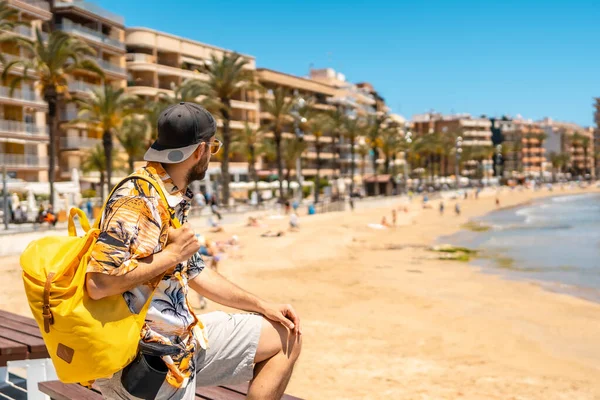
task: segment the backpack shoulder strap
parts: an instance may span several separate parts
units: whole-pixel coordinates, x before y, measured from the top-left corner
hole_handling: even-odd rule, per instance
[[[175,215],[174,210],[170,207],[163,189],[161,185],[154,179],[145,175],[137,173],[134,173],[125,178],[118,183],[112,190],[109,195],[106,199],[102,208],[100,215],[94,225],[96,229],[99,228],[103,216],[108,202],[115,192],[119,188],[128,181],[136,179],[144,180],[152,186],[156,190],[170,215],[171,223],[174,228],[179,228],[181,224]]]

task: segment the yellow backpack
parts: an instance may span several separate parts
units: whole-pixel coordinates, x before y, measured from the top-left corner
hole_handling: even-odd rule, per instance
[[[131,313],[122,295],[116,295],[94,301],[89,297],[85,288],[87,263],[99,234],[99,221],[91,228],[85,213],[74,207],[70,212],[68,223],[69,236],[47,236],[30,243],[20,258],[26,294],[32,313],[41,329],[43,338],[59,378],[63,383],[88,383],[94,380],[110,376],[127,366],[136,356],[141,333],[152,294],[138,315]],[[151,178],[134,173],[117,185],[107,200],[121,184],[130,179],[143,179],[154,187],[171,214],[172,225],[177,228],[181,225],[173,215],[161,187]],[[78,238],[74,222],[74,216],[78,216],[85,235]]]

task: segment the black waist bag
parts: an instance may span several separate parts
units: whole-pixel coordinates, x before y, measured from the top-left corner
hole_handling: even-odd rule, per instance
[[[121,377],[121,382],[126,391],[133,396],[145,400],[154,400],[165,380],[168,370],[166,365],[160,356],[172,356],[178,354],[182,351],[181,347],[165,345],[158,343],[148,343],[140,342],[140,346],[136,357],[133,362],[123,369]]]

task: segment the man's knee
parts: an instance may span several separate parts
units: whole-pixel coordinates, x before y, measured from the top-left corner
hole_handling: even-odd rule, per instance
[[[289,330],[279,323],[264,319],[255,361],[258,362],[263,361],[280,353],[284,354],[290,361],[295,362],[300,354],[302,346],[302,337]]]

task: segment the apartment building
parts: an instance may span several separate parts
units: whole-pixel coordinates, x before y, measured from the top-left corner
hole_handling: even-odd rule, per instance
[[[91,2],[75,0],[63,0],[55,2],[54,19],[56,29],[69,33],[83,40],[97,52],[94,61],[103,69],[105,82],[116,87],[125,87],[127,75],[125,64],[125,29],[123,17],[103,9]],[[60,153],[58,162],[60,179],[71,179],[72,169],[80,169],[83,160],[90,149],[101,143],[102,132],[88,130],[85,125],[69,126],[64,125],[76,118],[78,111],[76,105],[71,103],[66,105],[60,112],[60,119],[62,124],[61,135],[59,142]],[[101,79],[98,75],[80,70],[71,76],[69,82],[69,91],[71,96],[84,96],[91,91],[101,89]],[[82,175],[81,180],[92,182],[99,182],[99,171]],[[115,138],[115,145],[119,145]]]
[[[546,173],[549,167],[547,160],[544,144],[547,136],[544,129],[540,123],[518,117],[513,119],[505,116],[501,118],[491,118],[494,145],[501,145],[503,161],[503,176],[516,178],[531,177],[539,177]]]
[[[347,81],[345,75],[330,68],[324,69],[312,69],[310,72],[311,79],[328,85],[336,89],[335,95],[328,100],[329,103],[343,110],[350,115],[361,117],[365,117],[377,115],[378,111],[383,112],[387,110],[383,98],[379,97],[380,104],[380,109],[378,109],[378,100],[375,95],[376,92],[370,84],[366,83],[359,85]],[[338,142],[340,157],[340,167],[341,175],[349,177],[351,169],[352,160],[350,144],[347,139],[343,138]],[[354,163],[355,167],[355,174],[359,173],[361,162],[360,157],[355,155]],[[362,141],[364,141],[364,137],[359,137],[355,146]]]
[[[264,68],[258,68],[256,74],[258,81],[266,90],[261,99],[261,103],[273,96],[272,91],[281,87],[305,100],[310,101],[316,111],[331,111],[336,109],[329,101],[337,94],[336,88],[324,83],[308,78],[300,77]],[[333,177],[335,170],[334,162],[336,151],[333,138],[328,132],[320,138],[320,174],[324,177]],[[304,139],[307,143],[307,149],[302,158],[302,172],[305,177],[312,177],[316,175],[317,164],[315,143],[316,139],[314,135],[304,134]],[[261,175],[276,174],[276,164],[266,165],[261,166]],[[285,128],[283,136],[289,138],[295,138],[294,125],[291,121]],[[270,114],[260,111],[260,121],[262,126],[266,126],[271,120]]]
[[[31,181],[45,181],[48,177],[48,153],[49,133],[46,121],[47,105],[36,90],[33,82],[22,82],[11,96],[6,81],[0,87],[0,165],[6,166],[9,177]],[[9,5],[18,11],[17,19],[26,25],[17,26],[12,33],[25,37],[33,39],[35,34],[34,28],[41,26],[42,22],[50,20],[52,16],[49,10],[49,3],[40,1],[9,0]],[[14,44],[4,43],[0,45],[0,50],[8,62],[18,59],[23,55],[20,48]],[[20,75],[24,73],[22,69],[13,69],[13,74]]]
[[[544,146],[547,154],[556,153],[568,153],[570,157],[569,163],[567,171],[576,176],[589,174],[595,176],[594,157],[594,132],[593,128],[585,128],[574,123],[555,121],[550,118],[546,118],[539,122],[546,135]]]
[[[83,40],[95,50],[97,54],[94,60],[104,70],[106,82],[123,88],[126,82],[124,28],[124,19],[93,4],[85,1],[71,0],[56,1],[53,15],[48,1],[28,0],[9,0],[10,6],[18,10],[18,19],[27,25],[15,27],[16,34],[34,39],[36,27],[42,29],[42,38],[48,38],[48,21],[53,20],[56,29],[69,33]],[[31,181],[48,181],[48,156],[49,133],[46,121],[47,105],[36,90],[33,82],[22,83],[11,98],[6,87],[0,88],[0,161],[6,165],[11,177]],[[74,168],[79,169],[88,149],[100,143],[101,132],[88,132],[85,126],[67,126],[66,123],[74,119],[77,114],[76,105],[67,103],[59,110],[60,128],[57,139],[57,179],[69,179]],[[81,71],[73,74],[69,79],[69,96],[84,95],[90,91],[101,87],[101,78],[94,74]],[[24,56],[20,48],[13,44],[5,43],[0,48],[7,60],[20,58]],[[90,178],[98,180],[98,177],[84,176],[82,180]],[[17,74],[23,71],[15,70]]]
[[[210,61],[212,55],[221,56],[232,51],[188,39],[146,28],[126,28],[126,35],[125,39],[127,52],[127,92],[148,99],[155,99],[160,92],[173,96],[173,88],[188,79],[207,80],[206,66]],[[258,128],[259,118],[258,96],[255,90],[240,90],[234,97],[231,103],[233,119],[230,126],[234,132],[245,128],[245,122],[254,128]],[[243,157],[234,155],[229,165],[232,181],[248,180],[248,169],[246,161]],[[208,176],[217,179],[220,174],[220,164],[217,157],[209,165]],[[255,58],[247,55],[243,55],[248,61],[247,68],[256,70]],[[223,126],[221,121],[217,121],[219,127]]]
[[[463,154],[467,154],[476,150],[491,149],[493,144],[492,139],[492,123],[488,118],[482,117],[474,117],[469,114],[459,114],[443,115],[439,113],[432,112],[413,116],[412,120],[413,132],[416,137],[427,134],[436,133],[450,134],[462,137],[462,142]],[[483,168],[483,176],[491,176],[493,172],[492,162],[491,158],[479,161],[472,158],[463,158],[461,162],[462,166],[461,174],[465,176],[475,176],[479,167]],[[454,160],[451,158],[450,170],[454,170]]]
[[[594,152],[595,158],[596,176],[600,176],[600,116],[600,97],[595,98],[594,109],[594,120],[595,124],[594,131]]]

